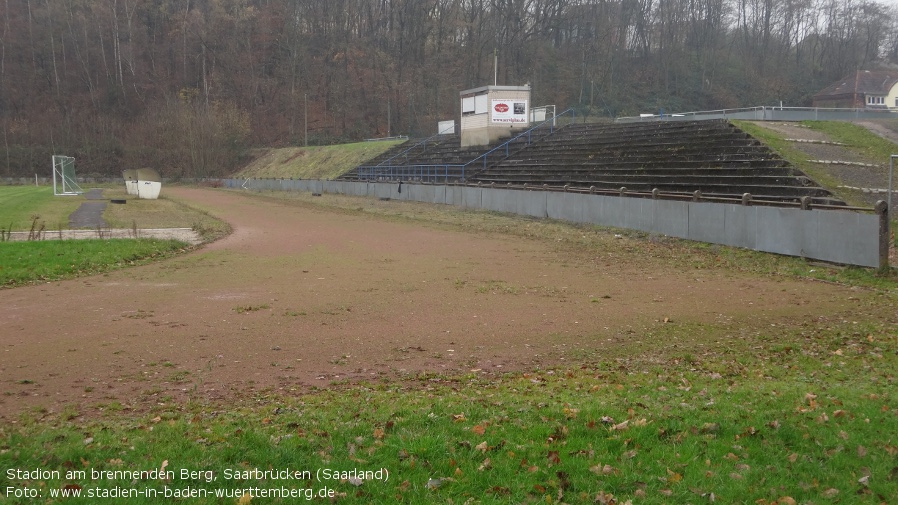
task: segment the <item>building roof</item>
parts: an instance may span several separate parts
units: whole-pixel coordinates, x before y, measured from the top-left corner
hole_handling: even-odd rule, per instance
[[[814,99],[860,94],[864,94],[883,95],[888,94],[891,89],[898,81],[898,71],[876,71],[862,70],[839,80],[814,95]]]

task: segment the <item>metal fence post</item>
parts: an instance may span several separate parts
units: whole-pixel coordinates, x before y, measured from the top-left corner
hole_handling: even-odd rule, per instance
[[[889,173],[888,194],[888,200],[887,198],[889,213],[890,215],[894,213],[892,209],[893,209],[892,197],[894,189],[893,188],[893,182],[894,162],[898,155],[892,154],[890,157],[890,169]]]
[[[889,205],[885,202],[881,200],[876,203],[874,209],[879,218],[879,270],[886,273],[889,269],[890,235]]]

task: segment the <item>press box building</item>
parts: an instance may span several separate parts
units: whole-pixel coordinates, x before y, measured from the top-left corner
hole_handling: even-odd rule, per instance
[[[460,136],[461,147],[480,146],[490,145],[503,138],[507,138],[530,127],[530,86],[503,86],[491,85],[460,91],[461,105]]]

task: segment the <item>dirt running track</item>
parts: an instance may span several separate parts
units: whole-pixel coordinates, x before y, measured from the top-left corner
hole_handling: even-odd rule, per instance
[[[264,390],[292,392],[346,380],[397,378],[406,372],[489,373],[569,363],[602,353],[666,324],[716,325],[807,318],[847,311],[860,294],[848,288],[813,282],[761,278],[722,271],[684,269],[670,272],[646,272],[637,261],[620,265],[600,258],[568,257],[549,241],[487,235],[321,207],[290,204],[211,189],[170,188],[168,192],[211,211],[232,224],[235,232],[225,239],[175,259],[98,276],[0,291],[0,416],[10,420],[23,410],[38,406],[57,411],[70,403],[88,409],[113,401],[140,411],[164,401],[236,399]]]

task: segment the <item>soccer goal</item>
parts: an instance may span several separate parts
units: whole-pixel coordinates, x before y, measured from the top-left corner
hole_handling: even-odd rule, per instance
[[[78,195],[84,192],[75,180],[75,158],[61,155],[52,155],[53,167],[53,183],[54,195]]]

